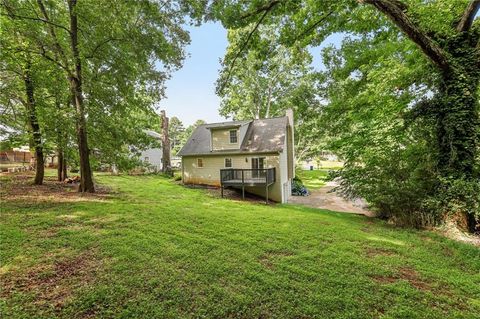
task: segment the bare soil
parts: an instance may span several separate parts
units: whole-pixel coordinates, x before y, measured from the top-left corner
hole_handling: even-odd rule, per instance
[[[94,278],[94,274],[101,265],[101,261],[96,258],[93,251],[87,251],[71,258],[64,258],[50,262],[45,262],[40,266],[27,270],[20,276],[17,272],[14,277],[9,274],[3,275],[1,279],[2,283],[1,297],[8,297],[15,293],[32,294],[36,305],[40,307],[54,307],[57,309],[61,309],[72,295],[74,290],[91,282]]]
[[[78,183],[69,184],[64,182],[57,181],[56,177],[52,176],[45,176],[43,185],[33,185],[33,172],[21,172],[23,173],[3,175],[0,184],[0,197],[2,201],[14,201],[35,203],[47,201],[52,202],[67,202],[104,200],[108,198],[113,191],[105,186],[96,185],[96,193],[82,193],[78,192]]]

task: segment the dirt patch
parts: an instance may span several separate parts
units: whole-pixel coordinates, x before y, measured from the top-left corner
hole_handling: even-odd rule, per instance
[[[1,278],[3,288],[0,294],[2,298],[9,298],[15,293],[25,293],[33,296],[34,300],[34,304],[40,307],[53,307],[58,310],[62,308],[73,294],[73,291],[81,286],[86,285],[94,280],[94,275],[101,266],[101,261],[97,259],[93,251],[86,251],[72,258],[66,258],[56,261],[52,264],[42,263],[41,265],[27,271],[20,275],[17,273],[10,273]]]
[[[96,193],[78,193],[78,185],[74,184],[69,184],[57,181],[55,177],[51,176],[44,177],[44,185],[32,185],[33,172],[25,172],[20,174],[11,175],[8,180],[5,179],[1,181],[0,196],[3,201],[10,201],[30,203],[47,202],[65,202],[88,201],[103,201],[112,196],[112,190],[104,186],[96,185]]]
[[[386,276],[378,275],[371,277],[376,281],[382,283],[394,283],[403,280],[408,281],[410,285],[421,291],[430,291],[431,287],[429,283],[422,279],[419,275],[417,271],[410,267],[401,267],[395,274]]]
[[[269,269],[274,269],[274,261],[286,257],[293,256],[294,254],[293,252],[285,250],[268,250],[270,251],[266,251],[263,255],[258,258],[259,263],[263,265],[265,267]]]
[[[245,192],[245,199],[242,198],[242,192],[240,189],[230,188],[224,188],[224,198],[234,200],[251,202],[252,203],[258,203],[265,204],[265,199],[261,197],[251,193]],[[189,185],[185,185],[186,187],[193,188],[200,188],[205,190],[211,197],[221,198],[221,187],[198,185],[193,186]],[[269,199],[269,204],[274,204],[274,202]]]

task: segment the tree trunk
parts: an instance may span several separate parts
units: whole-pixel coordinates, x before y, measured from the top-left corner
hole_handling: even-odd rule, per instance
[[[65,153],[63,150],[63,156],[62,173],[62,179],[64,180],[68,178],[67,167],[67,159],[65,155]]]
[[[478,105],[478,88],[480,84],[480,55],[475,45],[478,41],[478,36],[464,32],[447,40],[445,48],[451,55],[450,59],[452,67],[447,72],[443,72],[439,95],[439,102],[435,111],[438,152],[437,169],[446,180],[461,179],[468,181],[478,179],[478,174],[475,170],[476,161],[480,144],[480,117]],[[467,214],[466,219],[468,228],[471,232],[475,231],[478,222],[473,214]]]
[[[168,117],[167,118],[164,109],[163,111],[162,109],[161,114],[162,146],[162,172],[168,175],[172,175],[173,177],[173,173],[171,168],[170,153],[170,147],[169,132],[168,134],[169,128],[168,129],[169,124]]]
[[[57,177],[58,181],[63,181],[68,178],[67,169],[67,161],[65,155],[65,153],[63,147],[59,147],[57,150],[58,164],[57,173]]]
[[[444,79],[444,83],[441,94],[441,101],[436,112],[437,124],[438,162],[437,160],[438,171],[442,173],[445,177],[464,178],[469,179],[473,177],[478,141],[479,116],[477,108],[477,92],[478,81],[472,81],[472,77],[448,75]]]
[[[89,159],[89,151],[88,146],[86,121],[82,88],[82,74],[81,63],[78,44],[78,26],[76,8],[77,0],[68,0],[70,23],[70,43],[72,51],[75,68],[73,75],[69,79],[70,88],[72,96],[72,104],[75,108],[76,112],[76,122],[77,138],[80,161],[80,175],[81,179],[79,189],[80,192],[93,192],[95,191]]]
[[[44,158],[41,134],[36,111],[36,102],[34,96],[34,86],[30,71],[30,64],[28,61],[26,68],[24,72],[24,80],[26,95],[27,99],[26,100],[27,116],[29,128],[32,135],[33,146],[35,150],[36,164],[36,172],[34,180],[34,185],[42,185],[44,177]]]
[[[265,118],[269,118],[270,116],[270,110],[271,102],[272,90],[271,85],[269,85],[268,92],[267,103],[266,107],[266,111]]]
[[[61,182],[65,180],[67,177],[67,172],[65,152],[65,145],[66,145],[64,136],[63,136],[61,128],[61,121],[59,120],[58,119],[56,131],[57,129],[57,155],[58,159],[57,176],[57,180]],[[56,107],[60,114],[61,110],[61,103],[59,102],[58,95],[56,98]]]
[[[63,156],[63,152],[61,148],[58,148],[57,153],[58,162],[57,171],[57,180],[61,182],[64,181],[62,173],[63,171],[63,165],[64,161]]]

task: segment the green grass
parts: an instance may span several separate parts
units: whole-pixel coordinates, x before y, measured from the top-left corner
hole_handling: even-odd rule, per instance
[[[477,318],[480,311],[480,252],[478,248],[446,239],[431,232],[399,229],[361,216],[331,212],[290,205],[271,206],[214,198],[201,190],[184,188],[164,178],[152,176],[134,177],[96,176],[97,181],[116,190],[115,196],[100,201],[93,199],[71,202],[27,202],[16,200],[3,200],[0,218],[1,298],[1,318],[200,318]]]
[[[325,185],[325,181],[327,177],[328,173],[328,170],[325,170],[322,169],[318,170],[297,170],[296,172],[296,176],[300,178],[305,186],[306,186],[308,190],[315,190],[320,188]]]

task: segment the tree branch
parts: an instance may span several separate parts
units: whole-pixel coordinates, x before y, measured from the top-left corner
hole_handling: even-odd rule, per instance
[[[251,38],[258,28],[266,16],[269,12],[274,6],[276,4],[280,2],[278,1],[274,1],[271,3],[275,3],[269,6],[267,10],[265,10],[263,14],[254,27],[249,33],[246,40],[242,45],[240,49],[235,56],[230,65],[226,78],[218,91],[221,94],[227,85],[236,62],[240,55],[247,46]]]
[[[333,13],[333,11],[329,11],[326,15],[322,16],[319,20],[310,26],[299,35],[295,40],[296,41],[307,35],[312,31],[321,23]]]
[[[408,17],[405,13],[407,7],[397,0],[357,0],[361,3],[365,3],[373,5],[378,10],[383,13],[410,39],[417,44],[427,57],[439,68],[444,71],[447,71],[450,67],[445,52],[438,46],[434,42],[427,34],[418,28]]]
[[[253,16],[254,16],[262,12],[268,12],[275,6],[281,2],[280,0],[273,0],[268,3],[264,4],[264,5],[259,7],[253,11],[251,12],[246,13],[240,16],[240,20]]]
[[[118,41],[122,39],[116,38],[108,38],[104,40],[99,42],[93,49],[90,54],[86,55],[85,57],[86,59],[90,59],[94,58],[97,51],[104,45],[108,43],[114,41]]]
[[[5,13],[0,14],[0,15],[9,17],[13,19],[22,19],[36,21],[42,22],[58,28],[60,28],[70,33],[70,31],[65,27],[59,24],[40,18],[32,17],[17,15],[12,12],[8,11],[8,8],[7,11],[9,13],[3,14]]]
[[[49,32],[53,40],[56,52],[60,56],[63,61],[64,65],[64,69],[70,77],[71,73],[70,69],[68,67],[68,60],[66,55],[58,39],[54,28],[50,25],[49,26]],[[40,10],[43,16],[46,21],[50,21],[48,14],[42,0],[37,0],[37,3]],[[42,50],[44,54],[45,52],[42,46]],[[69,34],[71,34],[71,32],[69,29]],[[43,54],[44,58],[45,57],[47,56]],[[51,59],[50,59],[48,60],[55,61]]]
[[[474,0],[469,3],[462,16],[457,26],[456,30],[459,32],[463,32],[468,31],[471,27],[473,23],[475,16],[479,10],[480,8],[480,0]]]

